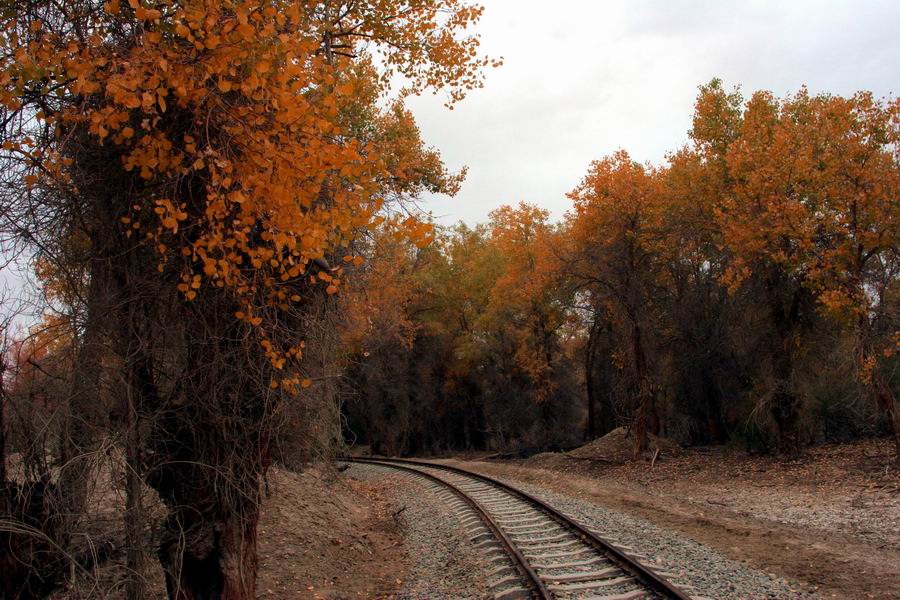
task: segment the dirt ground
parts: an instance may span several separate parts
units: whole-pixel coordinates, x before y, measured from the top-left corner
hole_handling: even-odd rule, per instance
[[[332,600],[348,598],[389,598],[395,596],[403,585],[409,562],[404,550],[402,534],[394,515],[398,508],[386,500],[385,482],[365,482],[343,477],[335,478],[314,469],[300,474],[273,468],[270,477],[271,496],[264,502],[259,531],[260,566],[256,598],[271,599],[321,598]]]
[[[268,480],[269,494],[263,501],[259,526],[259,567],[256,598],[262,600],[395,598],[404,585],[409,563],[400,526],[394,515],[398,508],[390,503],[385,482],[363,482],[338,475],[329,468],[324,470],[312,469],[299,473],[277,468],[270,469]],[[124,554],[120,550],[97,570],[77,575],[76,581],[54,593],[53,600],[112,600],[122,597],[122,582],[125,577]],[[117,546],[121,546],[121,498],[109,476],[115,469],[104,468],[92,494],[92,506],[98,508],[92,520],[104,530],[99,538],[113,538]],[[166,598],[163,575],[152,548],[148,545],[145,578],[148,598]],[[146,506],[160,519],[165,511],[149,493]]]
[[[640,517],[712,547],[726,556],[776,576],[792,580],[829,598],[864,599],[900,599],[900,471],[892,465],[892,446],[884,439],[844,445],[825,446],[807,450],[801,458],[792,460],[750,456],[721,449],[688,450],[671,457],[661,453],[652,467],[646,462],[616,464],[600,460],[585,460],[558,454],[546,454],[524,461],[447,461],[489,475],[509,477]]]
[[[817,591],[826,598],[865,599],[900,599],[900,471],[892,465],[892,448],[886,439],[808,449],[799,460],[782,460],[711,449],[661,452],[652,467],[648,462],[618,464],[588,452],[575,453],[576,457],[548,453],[523,461],[454,460],[449,462],[483,473],[522,481],[642,518],[714,548],[726,556]],[[269,476],[269,494],[263,504],[259,532],[260,565],[257,598],[277,600],[300,598],[394,598],[405,588],[414,562],[408,554],[388,478],[365,481],[337,475],[332,471],[311,469],[301,474],[274,468]],[[117,598],[124,567],[118,557],[80,584],[53,596],[66,599]],[[96,518],[118,529],[119,516],[109,511],[121,502],[110,479],[95,487],[111,497],[93,506],[106,507]],[[151,554],[146,575],[150,597],[163,596],[161,573]],[[162,509],[148,502],[151,513]]]

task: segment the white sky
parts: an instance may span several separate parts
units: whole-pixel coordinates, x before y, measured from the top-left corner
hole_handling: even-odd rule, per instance
[[[557,219],[570,207],[564,194],[576,186],[592,161],[623,147],[637,160],[661,162],[667,152],[686,142],[698,85],[720,76],[728,89],[739,84],[746,98],[756,89],[767,89],[779,96],[794,92],[805,83],[811,91],[849,95],[864,88],[880,96],[900,94],[900,1],[858,1],[595,0],[481,0],[487,10],[478,28],[485,53],[506,59],[503,67],[489,71],[484,89],[474,92],[451,112],[442,107],[443,97],[425,96],[409,100],[427,143],[439,149],[451,170],[468,164],[469,176],[457,198],[433,197],[424,205],[443,223],[484,221],[491,208],[524,200],[548,208]]]

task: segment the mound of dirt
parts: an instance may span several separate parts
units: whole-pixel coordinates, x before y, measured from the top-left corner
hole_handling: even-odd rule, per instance
[[[634,446],[635,440],[632,433],[624,427],[618,427],[604,436],[567,453],[570,458],[593,461],[599,461],[620,464],[628,462],[634,459]],[[683,452],[681,447],[672,440],[648,434],[648,449],[640,459],[651,459],[655,455],[659,458],[680,456]]]

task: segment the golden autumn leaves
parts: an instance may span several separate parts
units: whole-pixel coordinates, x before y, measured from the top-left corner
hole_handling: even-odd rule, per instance
[[[421,170],[421,153],[390,141],[366,138],[349,115],[377,113],[376,101],[387,92],[386,81],[394,72],[408,76],[411,90],[448,88],[454,101],[479,84],[486,60],[476,55],[477,39],[456,37],[480,16],[480,9],[454,1],[357,3],[195,0],[156,3],[110,0],[94,15],[89,33],[33,21],[24,35],[21,23],[5,21],[3,43],[10,51],[0,71],[1,100],[8,110],[18,110],[26,96],[48,107],[35,115],[52,135],[40,154],[28,149],[29,139],[10,141],[6,150],[27,154],[33,168],[24,182],[58,188],[70,187],[71,154],[75,151],[66,135],[82,128],[100,144],[114,146],[124,172],[136,176],[135,192],[120,220],[127,236],[157,246],[160,272],[180,270],[178,290],[186,301],[195,301],[207,286],[230,289],[242,307],[233,316],[265,331],[266,319],[302,300],[301,290],[320,285],[328,295],[339,292],[345,271],[339,260],[330,269],[312,268],[313,263],[335,253],[358,265],[349,245],[360,230],[377,224],[388,182]],[[281,348],[263,332],[266,352],[277,371],[301,355],[300,348]],[[409,218],[394,227],[421,246],[431,241],[430,226]],[[385,44],[383,73],[373,67],[364,44]]]
[[[732,295],[752,280],[808,291],[824,314],[854,326],[863,355],[859,367],[861,380],[868,382],[878,357],[893,354],[894,340],[875,340],[870,327],[879,296],[892,293],[879,273],[891,273],[900,241],[900,172],[896,151],[900,136],[900,100],[877,101],[867,92],[848,98],[829,95],[812,96],[805,90],[782,100],[760,91],[745,103],[737,93],[726,93],[717,81],[702,88],[696,104],[691,145],[672,154],[666,167],[640,165],[623,151],[595,163],[580,186],[570,195],[575,209],[568,222],[575,252],[598,264],[612,265],[603,286],[622,299],[621,313],[637,310],[640,302],[628,307],[625,282],[640,282],[644,294],[651,297],[654,286],[673,286],[667,265],[692,264],[702,270],[714,269]],[[630,278],[618,277],[630,268]]]
[[[900,101],[878,102],[865,92],[851,98],[824,95],[812,97],[805,90],[782,101],[760,91],[742,108],[739,99],[728,99],[719,87],[706,88],[698,98],[693,131],[695,146],[672,154],[668,167],[660,168],[635,163],[623,150],[594,164],[582,184],[570,195],[574,202],[573,236],[586,242],[592,236],[610,243],[615,237],[600,232],[625,231],[650,252],[673,253],[690,248],[673,224],[673,218],[684,218],[693,210],[691,226],[731,257],[723,280],[734,290],[764,263],[797,273],[815,292],[827,309],[853,318],[866,309],[864,294],[865,263],[895,249],[900,231],[900,172],[891,149],[900,139]]]

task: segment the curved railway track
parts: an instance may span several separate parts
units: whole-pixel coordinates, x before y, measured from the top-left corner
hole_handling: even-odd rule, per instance
[[[667,579],[668,574],[638,561],[638,557],[604,539],[542,501],[509,485],[486,476],[450,466],[406,459],[382,458],[345,458],[344,462],[379,465],[422,477],[458,512],[473,541],[491,563],[492,588],[497,600],[509,600],[531,598],[552,599],[637,600],[647,599],[690,600],[691,596]]]

